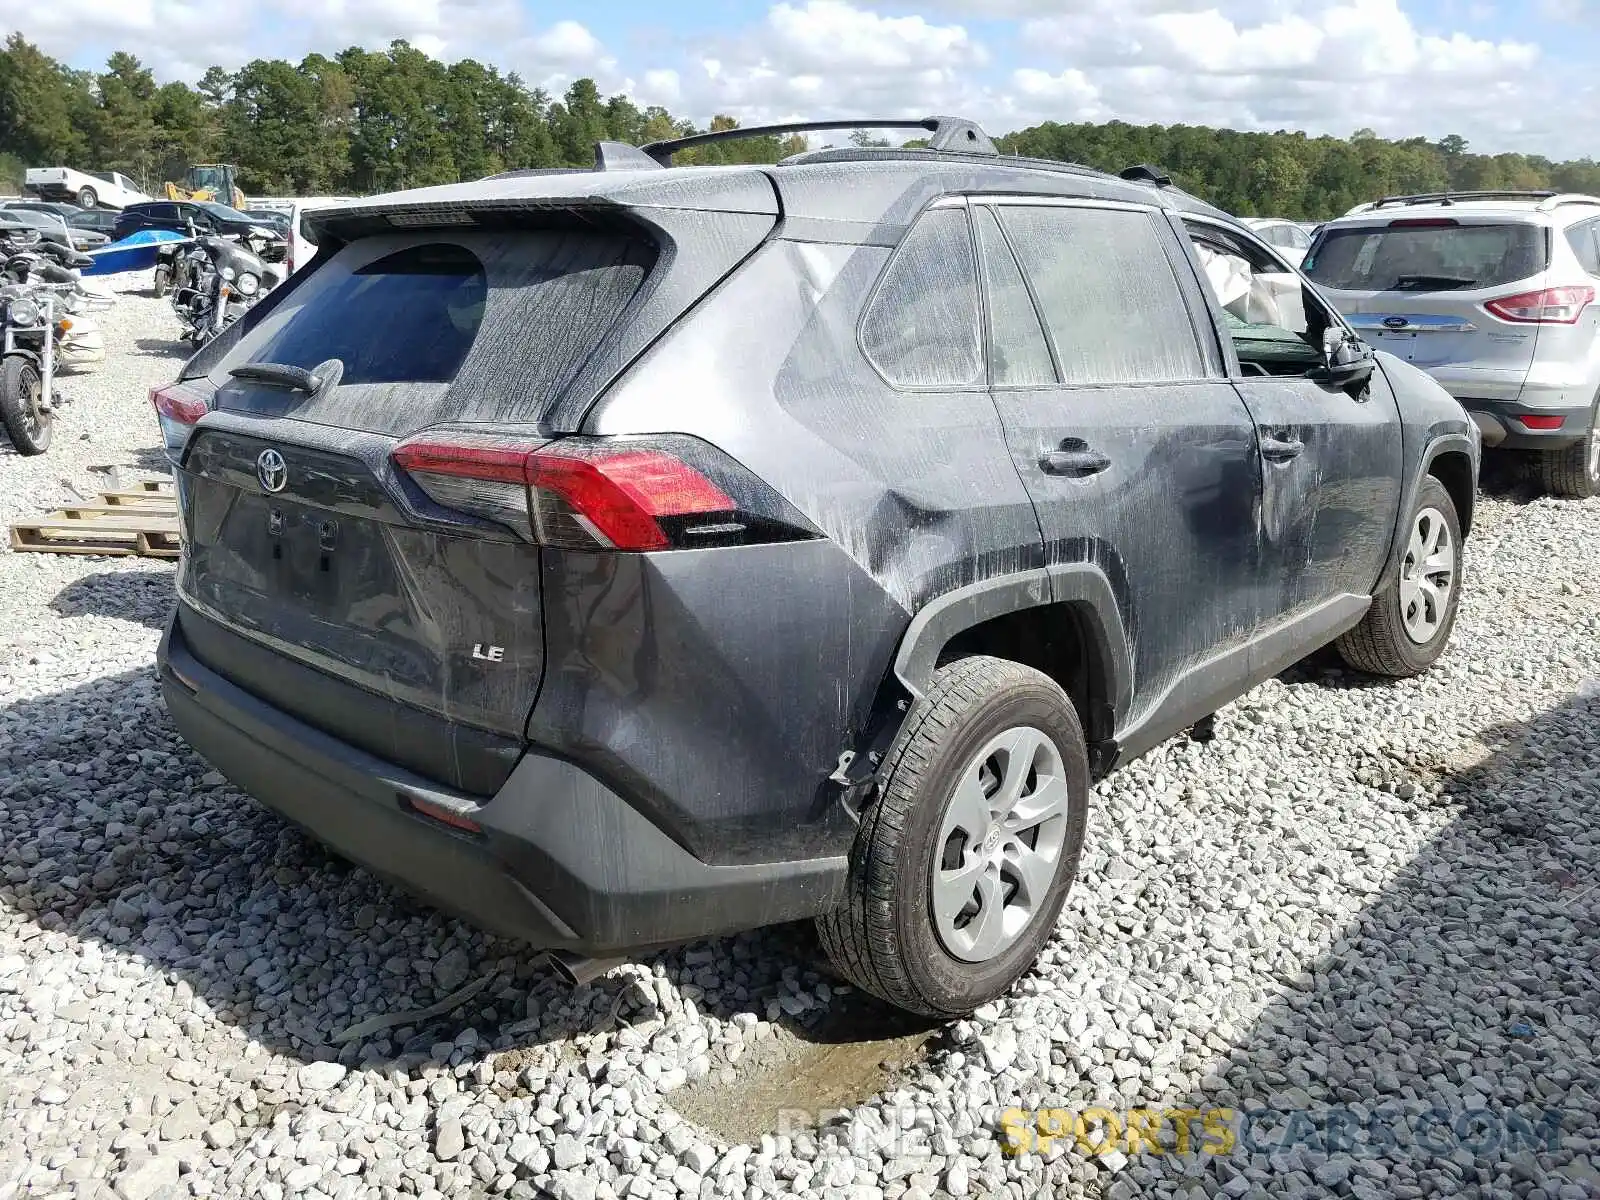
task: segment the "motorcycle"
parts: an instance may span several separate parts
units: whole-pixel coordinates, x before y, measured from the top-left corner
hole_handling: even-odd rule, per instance
[[[0,386],[0,422],[19,455],[42,455],[51,443],[55,412],[62,400],[54,385],[58,366],[71,363],[84,344],[74,345],[74,336],[92,324],[78,314],[88,308],[109,306],[110,299],[85,292],[76,268],[94,261],[76,252],[36,241],[0,240]],[[88,350],[102,354],[95,329],[96,342]]]
[[[281,267],[267,263],[250,250],[226,238],[205,235],[179,245],[170,262],[171,304],[184,326],[183,335],[197,350],[228,327],[283,279]]]

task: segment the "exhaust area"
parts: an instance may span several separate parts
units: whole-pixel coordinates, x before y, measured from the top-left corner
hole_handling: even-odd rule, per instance
[[[627,960],[620,958],[593,959],[563,951],[549,951],[546,957],[549,964],[562,979],[575,988],[592,982]]]

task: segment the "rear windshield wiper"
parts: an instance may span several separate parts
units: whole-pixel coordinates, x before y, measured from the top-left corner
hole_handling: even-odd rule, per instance
[[[1397,278],[1389,290],[1446,290],[1463,288],[1476,285],[1477,279],[1436,275],[1402,275]]]
[[[271,363],[251,363],[232,368],[229,373],[233,378],[313,394],[319,390],[323,381],[321,377],[312,371],[292,365]]]

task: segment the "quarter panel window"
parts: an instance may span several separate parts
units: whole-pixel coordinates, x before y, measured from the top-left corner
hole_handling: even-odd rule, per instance
[[[1600,221],[1588,220],[1573,226],[1567,230],[1566,237],[1584,270],[1591,275],[1600,276]]]
[[[1005,206],[1001,212],[1022,268],[1032,285],[1056,351],[1064,384],[1105,384],[1157,382],[1199,378],[1205,374],[1203,358],[1184,298],[1151,216],[1144,211],[1082,207]]]
[[[902,387],[961,387],[983,383],[984,375],[976,269],[965,209],[950,208],[928,211],[905,238],[874,295],[861,327],[861,346],[868,357],[889,382]]]

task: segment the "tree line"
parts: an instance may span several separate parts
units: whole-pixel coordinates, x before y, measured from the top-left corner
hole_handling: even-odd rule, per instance
[[[312,53],[297,63],[259,58],[232,72],[212,66],[196,84],[161,82],[133,54],[116,52],[99,72],[69,68],[14,33],[0,52],[0,182],[18,183],[25,167],[58,165],[123,172],[152,192],[196,162],[232,162],[246,194],[361,194],[478,178],[510,168],[592,166],[595,141],[613,140],[636,144],[697,132],[695,125],[658,106],[640,108],[625,95],[603,96],[592,79],[577,79],[560,98],[471,58],[445,64],[401,40],[378,52],[351,47],[332,57]],[[1194,126],[1138,126],[1117,121],[1101,124],[1041,124],[997,139],[1003,152],[1064,160],[1114,171],[1139,162],[1158,165],[1187,190],[1235,214],[1323,219],[1380,194],[1458,189],[1545,188],[1600,193],[1600,165],[1590,159],[1560,163],[1532,155],[1471,153],[1463,138],[1386,140],[1365,129],[1346,139],[1292,132],[1258,133]],[[772,162],[805,146],[800,139],[768,137],[702,147],[678,159],[690,163]],[[736,128],[733,117],[715,116],[709,129]]]

